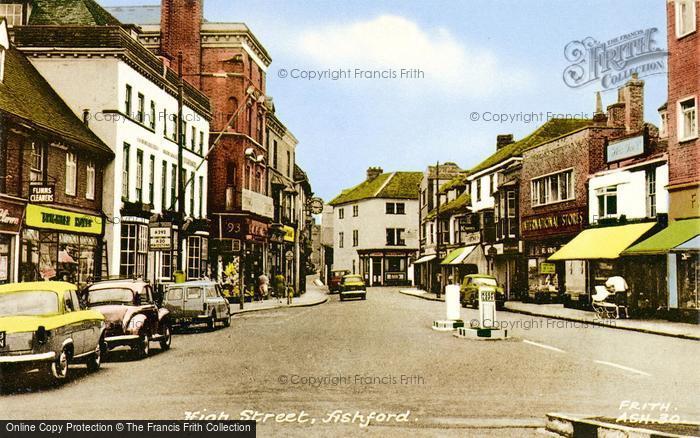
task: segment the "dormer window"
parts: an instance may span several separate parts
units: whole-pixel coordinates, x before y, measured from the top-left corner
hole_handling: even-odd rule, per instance
[[[23,5],[16,3],[10,3],[8,4],[0,4],[0,18],[5,18],[7,22],[7,26],[9,27],[21,25],[23,24]]]

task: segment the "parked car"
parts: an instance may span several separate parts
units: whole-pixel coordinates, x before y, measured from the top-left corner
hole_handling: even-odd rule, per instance
[[[349,298],[361,298],[362,300],[366,300],[366,294],[367,294],[365,285],[364,280],[361,275],[345,275],[342,279],[340,285],[340,300],[343,301]]]
[[[224,297],[218,284],[211,281],[190,281],[190,282],[171,284],[167,289],[164,300],[164,305],[171,313],[175,324],[183,326],[199,323],[207,323],[210,329],[214,329],[217,322],[221,322],[226,327],[230,326],[231,317],[228,299]]]
[[[491,288],[495,289],[496,294],[496,308],[499,309],[503,308],[505,303],[505,297],[503,288],[499,286],[495,277],[484,274],[471,274],[465,276],[460,289],[461,303],[463,307],[472,306],[470,307],[478,308],[479,304],[479,292],[480,288]]]
[[[171,318],[167,309],[158,306],[153,299],[153,287],[149,282],[142,280],[127,279],[101,281],[89,285],[85,291],[85,298],[88,306],[92,309],[100,312],[105,318],[105,341],[109,350],[120,346],[127,346],[136,351],[140,358],[150,355],[150,342],[159,342],[161,350],[167,350],[171,347],[172,333]]]
[[[340,287],[342,280],[344,276],[350,274],[350,270],[333,270],[328,281],[328,286],[331,293],[340,291]]]
[[[28,371],[37,368],[45,372],[56,382],[67,379],[70,363],[85,362],[90,371],[99,370],[104,349],[104,318],[101,313],[85,308],[80,302],[75,285],[65,282],[43,281],[39,282],[13,283],[0,286],[0,383],[6,383],[14,372]]]

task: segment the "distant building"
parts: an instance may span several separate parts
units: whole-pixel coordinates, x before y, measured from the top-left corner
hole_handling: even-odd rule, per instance
[[[384,173],[381,168],[369,167],[365,181],[350,189],[345,190],[329,203],[333,208],[333,269],[344,269],[364,277],[368,285],[374,286],[411,284],[412,276],[409,267],[418,249],[418,187],[423,174],[419,172],[398,172]]]

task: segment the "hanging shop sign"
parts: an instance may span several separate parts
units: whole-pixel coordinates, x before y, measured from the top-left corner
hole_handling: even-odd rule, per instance
[[[27,204],[25,222],[28,227],[57,230],[78,233],[94,234],[98,235],[102,233],[102,221],[101,217],[87,214],[71,212],[32,204]]]
[[[283,225],[283,229],[285,233],[284,237],[284,241],[289,242],[294,242],[295,240],[295,230],[293,227],[285,225],[284,227]]]
[[[0,232],[7,233],[19,233],[24,212],[24,205],[11,203],[0,201]]]
[[[39,204],[44,203],[55,203],[55,185],[49,184],[31,184],[30,187],[29,200],[31,203],[35,203]]]

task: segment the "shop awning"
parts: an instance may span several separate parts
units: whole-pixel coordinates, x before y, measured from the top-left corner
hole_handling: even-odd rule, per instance
[[[673,248],[673,251],[700,251],[700,234],[686,242]]]
[[[424,256],[415,261],[414,264],[419,264],[434,260],[436,257],[436,255],[428,255]]]
[[[652,222],[600,228],[594,228],[585,230],[579,234],[572,240],[549,258],[550,261],[569,260],[617,259],[623,251],[638,240],[656,224]]]
[[[469,261],[469,257],[474,251],[476,247],[476,245],[471,245],[473,246],[469,246],[462,248],[461,254],[453,260],[451,264],[454,265],[465,264]]]
[[[444,265],[449,265],[456,258],[462,254],[464,248],[459,248],[454,250],[453,250],[442,260],[441,264]]]
[[[700,233],[700,219],[689,219],[671,222],[668,227],[650,237],[625,251],[622,255],[653,255],[664,254],[696,238]]]

